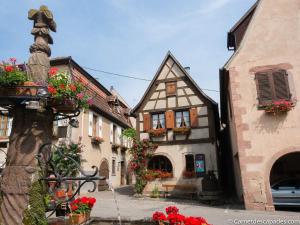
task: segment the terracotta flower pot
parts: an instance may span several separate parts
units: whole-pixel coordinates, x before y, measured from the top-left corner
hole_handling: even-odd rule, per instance
[[[66,193],[65,190],[57,190],[56,193],[55,192],[57,198],[62,198],[66,197]]]
[[[87,215],[85,214],[70,214],[69,217],[69,223],[73,225],[78,225],[83,223],[88,220]]]

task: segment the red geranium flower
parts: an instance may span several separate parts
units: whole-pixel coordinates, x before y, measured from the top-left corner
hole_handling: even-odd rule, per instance
[[[170,206],[166,208],[166,213],[169,214],[176,214],[180,211],[179,210],[176,206]],[[159,173],[162,171],[157,171]]]
[[[171,225],[182,224],[180,223],[184,222],[185,218],[186,217],[180,214],[176,214],[170,213],[172,214],[169,214],[167,218],[169,221]]]
[[[55,88],[52,86],[48,86],[48,89],[49,93],[54,94],[58,93],[57,92],[56,88]]]
[[[13,72],[14,71],[14,67],[10,65],[6,66],[4,68],[6,72]]]
[[[160,212],[155,212],[152,217],[153,220],[156,221],[163,221],[167,220],[166,215],[165,217],[164,213]]]
[[[48,72],[51,77],[56,75],[58,71],[58,69],[53,67],[53,68],[50,69],[49,72]]]
[[[78,206],[76,205],[72,205],[71,208],[72,211],[74,211],[78,209]]]
[[[89,201],[91,204],[95,204],[96,200],[95,198],[90,198]]]
[[[64,84],[60,84],[59,86],[61,89],[65,89],[66,86]]]
[[[72,85],[69,85],[70,90],[74,92],[78,89],[77,88],[75,85],[71,84]]]

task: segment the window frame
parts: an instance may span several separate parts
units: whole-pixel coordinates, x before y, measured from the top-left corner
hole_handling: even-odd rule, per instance
[[[191,172],[195,172],[195,155],[192,153],[188,153],[184,155],[185,161],[185,171]],[[187,157],[192,157],[193,164],[191,165],[194,165],[190,168],[188,168],[188,162]]]
[[[180,110],[174,111],[175,117],[174,115],[175,123],[175,128],[182,128],[186,127],[187,128],[191,128],[191,119],[190,110],[188,109],[184,109]],[[184,119],[184,112],[187,112],[188,113],[189,125],[187,126],[177,126],[177,113],[181,113],[181,120],[180,125],[182,122],[186,123]]]
[[[9,117],[5,116],[6,115],[1,115],[0,120],[0,135],[1,133],[0,137],[3,138],[4,138],[8,137],[8,131],[9,121]],[[2,124],[4,125],[2,128]],[[2,135],[3,134],[5,135]]]
[[[149,161],[147,165],[147,169],[154,170],[159,170],[164,172],[168,172],[173,174],[174,169],[171,161],[167,156],[163,155],[159,154],[161,155],[154,155]],[[162,162],[163,160],[165,164],[165,168],[162,169]],[[158,165],[159,168],[156,167],[155,164],[159,164]],[[151,169],[150,166],[151,163],[153,167]],[[156,160],[154,163],[153,160]]]
[[[166,129],[166,117],[165,112],[154,112],[156,113],[152,113],[151,116],[151,127],[153,130],[160,129]],[[153,116],[154,116],[156,115],[158,116],[157,120],[157,128],[154,127],[154,123]],[[160,117],[159,116],[162,115],[164,120],[164,126],[163,128],[160,121]],[[160,126],[159,128],[158,126],[159,124]]]
[[[98,128],[97,130],[98,126],[98,117],[97,115],[93,113],[92,128],[92,137],[97,137],[98,135]]]

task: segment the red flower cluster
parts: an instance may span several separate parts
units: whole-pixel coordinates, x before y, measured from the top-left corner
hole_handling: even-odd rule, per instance
[[[285,112],[289,111],[294,107],[294,103],[291,101],[282,100],[280,101],[275,101],[266,105],[259,106],[259,108],[264,109],[266,113],[271,113],[275,114],[281,112]]]
[[[57,92],[56,88],[55,88],[52,86],[48,86],[48,90],[50,94],[56,94]]]
[[[70,203],[71,211],[74,213],[78,214],[91,211],[96,201],[96,199],[91,197],[92,198],[87,197],[83,196],[85,197],[78,198],[73,201]]]
[[[162,212],[155,212],[152,217],[153,221],[166,222],[171,225],[209,225],[207,221],[204,218],[200,217],[185,217],[185,216],[178,213],[179,211],[177,207],[173,206],[170,206],[166,208],[166,213],[168,214],[167,218]]]
[[[58,69],[56,68],[51,68],[48,73],[51,77],[56,75],[58,71]]]
[[[4,67],[4,70],[7,72],[13,72],[14,71],[14,67],[12,65],[8,65]]]

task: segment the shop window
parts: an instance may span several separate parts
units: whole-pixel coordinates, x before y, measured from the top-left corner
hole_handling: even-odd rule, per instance
[[[172,165],[170,161],[167,157],[159,155],[152,157],[148,164],[148,169],[153,170],[158,170],[166,172],[172,173],[173,170]]]
[[[165,128],[165,115],[164,113],[161,113],[157,114],[153,114],[152,117],[152,128],[155,129]]]
[[[178,111],[180,112],[176,112],[176,127],[190,127],[190,116],[189,111]]]

